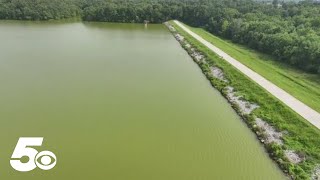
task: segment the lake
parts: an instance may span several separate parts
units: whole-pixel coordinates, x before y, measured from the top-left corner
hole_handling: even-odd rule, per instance
[[[283,175],[276,165],[270,159],[254,135],[217,90],[213,89],[201,71],[170,33],[163,25],[149,25],[147,28],[140,24],[125,24],[74,22],[63,23],[51,22],[0,21],[0,124],[0,167],[1,179],[20,180],[65,180],[69,179],[86,180],[90,179],[131,180],[207,180],[218,179],[269,180],[284,179]],[[14,170],[9,162],[19,137],[45,137],[42,147],[33,147],[39,151],[50,150],[57,155],[57,164],[52,170],[44,171],[38,168],[32,171],[23,173]],[[27,162],[29,158],[23,158],[22,162]]]

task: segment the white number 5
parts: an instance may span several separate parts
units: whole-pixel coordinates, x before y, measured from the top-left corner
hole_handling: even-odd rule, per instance
[[[11,157],[10,163],[13,168],[18,171],[25,172],[30,171],[34,169],[38,166],[40,168],[44,170],[48,170],[54,167],[56,163],[56,157],[52,152],[48,151],[44,151],[39,153],[39,155],[41,154],[42,156],[38,156],[38,151],[30,146],[41,146],[43,141],[43,137],[36,137],[30,138],[22,137],[24,138],[20,138]],[[46,160],[42,161],[44,165],[38,163],[36,159],[41,158],[43,157],[46,156]],[[25,156],[29,158],[28,162],[25,163],[21,162],[21,158]],[[55,161],[52,165],[47,165],[51,162],[48,163],[48,157],[50,162],[52,157]]]

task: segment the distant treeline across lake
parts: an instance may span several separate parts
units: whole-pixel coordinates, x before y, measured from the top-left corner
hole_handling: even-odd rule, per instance
[[[122,0],[117,1],[107,0],[0,0],[0,19],[33,20],[56,20],[76,17],[86,21],[124,22],[141,23],[147,20],[152,23],[160,23],[172,19],[178,19],[190,25],[198,27],[202,27],[212,33],[233,41],[237,43],[243,44],[273,56],[278,60],[285,63],[307,72],[320,74],[320,5],[314,1],[288,2],[281,2],[276,0],[268,3],[249,0],[154,0],[150,1],[146,0],[130,0],[126,1]]]

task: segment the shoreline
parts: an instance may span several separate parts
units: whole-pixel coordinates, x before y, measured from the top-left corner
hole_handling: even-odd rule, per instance
[[[219,48],[215,46],[211,43],[207,41],[197,34],[193,32],[185,26],[175,19],[173,22],[190,35],[216,54],[226,61],[239,71],[244,74],[253,81],[258,84],[264,89],[270,93],[280,101],[290,108],[294,111],[312,124],[320,130],[320,113],[319,113],[310,107],[294,97],[292,95],[285,91],[275,84],[248,67],[232,57],[228,54],[223,51]]]
[[[191,35],[190,37],[181,29],[179,32],[172,23],[167,22],[164,23],[169,30],[180,44],[187,52],[194,62],[199,66],[203,73],[210,82],[210,84],[222,94],[228,101],[232,107],[251,130],[255,133],[257,138],[264,147],[269,156],[278,166],[285,176],[291,179],[316,179],[320,177],[317,163],[310,174],[299,166],[307,161],[307,155],[304,153],[287,147],[284,136],[288,136],[289,132],[285,130],[280,129],[264,119],[264,117],[259,116],[253,111],[259,111],[260,105],[254,101],[254,98],[246,98],[246,94],[235,89],[230,82],[233,79],[228,79],[225,69],[214,62],[220,59],[216,54],[214,60],[205,52],[203,52],[205,48],[200,50],[194,43],[190,41]],[[297,168],[301,171],[296,171]],[[240,73],[239,71],[235,73]]]

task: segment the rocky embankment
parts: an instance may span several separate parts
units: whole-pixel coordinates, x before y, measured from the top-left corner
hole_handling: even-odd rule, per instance
[[[259,105],[257,103],[248,101],[233,87],[231,85],[230,81],[226,77],[223,71],[223,69],[211,63],[207,59],[202,53],[195,48],[180,34],[176,30],[170,23],[166,22],[165,24],[174,36],[176,39],[192,58],[200,67],[206,76],[210,81],[215,88],[217,83],[223,84],[223,88],[218,90],[222,93],[236,111],[243,119],[246,123],[253,131],[257,136],[260,141],[266,148],[271,158],[273,159],[280,165],[282,161],[286,160],[294,164],[302,163],[305,159],[305,156],[294,150],[285,148],[278,148],[281,149],[287,149],[280,153],[284,156],[279,158],[277,155],[279,153],[270,151],[271,148],[267,148],[275,145],[281,147],[285,147],[285,143],[282,138],[288,133],[286,132],[280,132],[270,124],[265,121],[261,118],[253,114],[255,110],[259,109]],[[312,180],[313,179],[320,179],[320,164],[310,176]],[[283,169],[284,173],[288,175],[289,178],[295,179],[289,175],[287,169]],[[249,119],[253,119],[253,121],[249,121]]]

